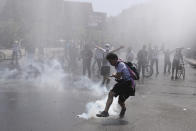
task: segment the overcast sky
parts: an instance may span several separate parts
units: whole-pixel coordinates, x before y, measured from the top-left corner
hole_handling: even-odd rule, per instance
[[[134,4],[139,4],[144,2],[148,0],[68,0],[70,1],[74,1],[87,2],[91,2],[93,5],[94,11],[106,12],[108,15],[109,16],[116,16],[116,15],[120,14],[121,11],[125,9],[130,7],[131,6],[136,5]]]

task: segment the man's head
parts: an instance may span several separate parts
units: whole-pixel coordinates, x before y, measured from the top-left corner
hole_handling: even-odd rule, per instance
[[[105,49],[108,50],[110,50],[110,44],[108,43],[105,44]]]
[[[113,53],[109,53],[106,58],[110,63],[112,66],[116,66],[116,65],[118,61],[118,56],[117,55]]]

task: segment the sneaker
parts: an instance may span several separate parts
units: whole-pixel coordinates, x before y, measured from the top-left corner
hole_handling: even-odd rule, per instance
[[[122,109],[119,115],[120,118],[124,118],[125,112],[126,112],[126,108]]]
[[[97,117],[108,117],[109,115],[109,113],[105,111],[103,111],[99,114],[96,114]]]

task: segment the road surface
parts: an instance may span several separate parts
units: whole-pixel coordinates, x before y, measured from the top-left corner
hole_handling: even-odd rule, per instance
[[[20,79],[0,79],[0,131],[195,131],[196,127],[196,71],[188,66],[186,66],[186,79],[184,80],[171,81],[169,76],[161,74],[156,78],[155,76],[149,79],[145,80],[143,85],[138,82],[135,97],[127,101],[127,110],[125,118],[121,120],[112,118],[92,118],[87,120],[85,119],[77,118],[76,116],[86,111],[85,107],[88,102],[100,99],[99,96],[94,96],[89,88],[83,87],[77,88],[86,84],[76,82],[81,80],[72,78],[68,79],[69,77],[64,80],[62,87],[54,87],[50,84],[43,85],[32,81]]]

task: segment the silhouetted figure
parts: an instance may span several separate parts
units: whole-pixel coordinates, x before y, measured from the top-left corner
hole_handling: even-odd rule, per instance
[[[139,51],[137,55],[138,65],[138,69],[139,75],[142,70],[142,79],[144,79],[144,76],[145,66],[147,63],[147,58],[148,54],[146,50],[146,45],[143,45],[142,49],[140,50]]]
[[[175,79],[178,79],[177,75],[180,62],[181,63],[183,63],[183,56],[181,52],[183,50],[181,48],[177,48],[175,53],[174,56],[172,64],[172,74],[171,79],[174,80],[174,71],[176,71],[175,74]]]
[[[151,65],[153,69],[154,65],[155,62],[156,68],[156,77],[159,73],[159,67],[158,69],[159,65],[159,55],[160,51],[156,45],[152,50],[152,54]]]
[[[100,49],[96,48],[95,47],[94,57],[94,61],[92,69],[95,70],[95,66],[97,63],[98,71],[97,69],[97,73],[98,79],[101,73],[101,69],[103,58],[103,53]]]
[[[171,52],[168,48],[166,51],[163,51],[164,55],[164,74],[168,73],[166,72],[171,73],[171,62],[170,57],[173,52],[172,50]]]
[[[14,65],[18,65],[18,61],[20,53],[20,49],[18,41],[14,41],[12,45],[12,64]]]
[[[88,73],[88,77],[91,78],[91,62],[93,55],[93,54],[92,50],[91,50],[89,45],[85,45],[85,46],[81,53],[82,62],[83,68],[83,75],[85,75],[87,70]]]

